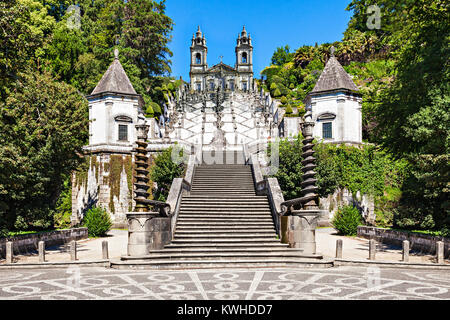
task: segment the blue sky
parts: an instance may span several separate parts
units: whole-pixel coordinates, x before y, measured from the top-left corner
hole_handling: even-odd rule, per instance
[[[313,1],[297,0],[205,0],[166,0],[166,14],[174,20],[175,25],[172,34],[172,41],[169,46],[173,53],[172,62],[172,76],[181,77],[189,82],[189,71],[190,55],[189,48],[192,35],[196,31],[199,24],[206,37],[208,49],[208,66],[221,62],[219,56],[223,55],[223,62],[232,66],[236,63],[234,50],[237,36],[244,24],[252,37],[254,49],[254,69],[255,77],[259,78],[260,71],[269,64],[273,53],[277,47],[288,45],[294,50],[303,45],[311,45],[337,41],[341,40],[352,13],[345,10],[351,0],[317,0]]]

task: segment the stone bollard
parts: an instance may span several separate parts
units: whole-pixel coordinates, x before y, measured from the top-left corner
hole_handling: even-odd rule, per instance
[[[76,261],[77,259],[77,244],[75,240],[72,240],[69,245],[69,249],[70,253],[71,261]]]
[[[444,263],[444,242],[442,241],[437,241],[436,244],[436,249],[437,263],[440,264]]]
[[[109,259],[108,242],[107,241],[103,241],[102,244],[102,259],[107,260]]]
[[[6,243],[6,263],[10,264],[13,263],[13,242],[9,241],[7,242]]]
[[[402,260],[404,262],[409,262],[409,258],[410,244],[408,240],[404,240],[403,243]]]
[[[376,241],[374,239],[370,239],[369,242],[369,260],[375,260],[376,248]]]
[[[39,263],[41,263],[45,262],[45,242],[43,241],[39,241],[38,244],[39,261]]]
[[[342,239],[338,239],[336,242],[336,258],[338,259],[342,259],[343,240]]]

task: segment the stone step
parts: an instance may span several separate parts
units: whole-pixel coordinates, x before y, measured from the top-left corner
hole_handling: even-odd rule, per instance
[[[198,171],[194,173],[194,178],[213,179],[217,177],[218,176],[228,178],[226,177],[241,178],[252,178],[252,174],[249,170],[249,172],[224,172],[219,171],[203,172],[198,172]]]
[[[218,175],[211,173],[213,174],[208,174],[203,176],[199,175],[195,175],[193,178],[193,181],[200,181],[215,182],[232,181],[239,180],[247,182],[253,182],[253,179],[251,175],[246,175],[238,176],[227,174],[222,175]]]
[[[219,171],[226,172],[224,171],[235,172],[251,172],[251,170],[250,166],[234,167],[235,166],[224,167],[202,166],[196,166],[194,172],[204,172],[215,171]]]
[[[150,252],[149,255],[137,257],[126,257],[126,260],[146,260],[169,259],[179,259],[186,260],[190,259],[219,260],[229,260],[233,259],[244,260],[253,260],[256,258],[261,258],[272,259],[276,257],[281,259],[285,258],[302,259],[314,258],[314,256],[304,255],[300,252],[291,252],[287,250],[282,251],[266,252],[209,252],[205,253],[201,252],[160,252],[162,253]]]
[[[197,167],[194,169],[194,173],[198,173],[221,172],[227,172],[239,174],[240,173],[252,173],[252,171],[250,167],[248,166],[246,167],[232,168],[220,167],[222,168],[216,167],[218,168]]]
[[[208,175],[208,177],[194,177],[193,179],[194,183],[195,181],[217,183],[224,183],[228,182],[229,183],[235,181],[239,181],[249,183],[253,183],[253,181],[252,177],[240,177],[226,176],[222,176]]]
[[[189,205],[184,204],[181,207],[180,211],[197,211],[201,212],[206,211],[223,211],[236,212],[234,211],[241,212],[257,212],[255,211],[262,212],[270,212],[270,205],[252,205],[254,206],[246,205],[234,205],[230,206],[224,205],[213,205],[209,204],[199,205],[193,205],[189,204]]]
[[[228,184],[217,185],[201,184],[192,184],[192,186],[191,190],[197,189],[212,190],[231,190],[229,191],[235,190],[239,191],[244,190],[249,190],[254,191],[254,186],[252,185],[244,185],[237,182],[236,183]]]
[[[235,190],[239,190],[237,191],[244,190],[250,190],[254,191],[254,186],[252,185],[243,185],[237,182],[235,183],[218,185],[198,184],[193,184],[191,190],[197,189],[214,190],[231,190],[229,191]]]
[[[239,205],[260,205],[267,204],[269,203],[267,199],[261,200],[257,199],[251,200],[253,199],[243,200],[238,200],[223,198],[225,199],[192,199],[183,197],[181,203],[182,205],[199,204],[204,205],[229,204],[230,206]]]
[[[268,228],[274,228],[273,222],[261,222],[257,221],[251,222],[241,222],[243,221],[235,222],[222,222],[224,223],[216,222],[213,224],[206,222],[199,221],[193,222],[185,222],[181,221],[177,223],[176,228],[191,228],[195,227],[199,229],[221,229],[225,228],[234,229],[250,229],[263,228],[261,229]]]
[[[196,260],[165,259],[147,260],[143,260],[111,261],[110,268],[121,269],[148,269],[152,270],[169,269],[179,269],[194,268],[198,269],[203,268],[247,268],[263,267],[280,268],[284,268],[288,267],[293,268],[328,268],[333,266],[333,260],[315,259],[301,259],[287,258],[281,259],[277,257],[269,259],[264,257],[246,260],[241,259],[205,260],[200,258]]]
[[[264,231],[246,231],[238,232],[234,231],[228,232],[209,231],[198,232],[182,231],[176,230],[174,235],[174,239],[180,240],[185,238],[186,239],[202,239],[206,238],[211,239],[211,238],[224,239],[222,238],[233,239],[237,238],[242,239],[254,239],[265,238],[276,239],[276,234],[274,230]]]
[[[188,213],[180,213],[179,217],[180,221],[183,221],[183,219],[189,219],[187,218],[196,219],[200,219],[203,221],[210,221],[216,219],[234,219],[239,222],[239,218],[244,219],[253,219],[253,221],[261,219],[268,221],[268,220],[272,221],[272,216],[269,214],[234,214],[218,213],[216,214],[212,213],[208,214]]]
[[[233,227],[224,227],[224,226],[217,228],[209,226],[204,227],[194,226],[187,227],[181,226],[176,226],[175,233],[180,235],[185,234],[201,233],[208,234],[216,232],[219,233],[224,233],[228,234],[233,233],[237,234],[246,233],[275,233],[275,227],[271,226],[264,228],[259,226],[255,227],[243,227],[239,228]]]
[[[197,169],[195,170],[194,171],[194,176],[203,175],[209,175],[213,176],[217,174],[218,175],[225,175],[227,174],[239,176],[241,175],[248,176],[252,176],[252,172],[250,169],[246,170],[239,170],[231,169],[229,170],[211,169],[200,170],[202,169]]]
[[[246,195],[250,193],[254,193],[254,189],[252,188],[238,188],[234,187],[230,188],[220,188],[196,187],[192,187],[191,191],[190,192],[191,194],[200,191],[206,191],[209,193],[215,193],[220,195],[223,192],[227,192],[227,194],[234,194],[239,195],[242,191],[242,195]],[[228,198],[232,198],[232,196],[228,196]]]
[[[262,216],[241,217],[225,216],[223,215],[219,216],[215,215],[211,216],[199,215],[182,217],[181,215],[177,220],[177,223],[187,222],[202,222],[211,224],[214,223],[226,222],[233,223],[247,223],[245,222],[254,223],[258,222],[269,223],[273,223],[272,217],[268,215]]]
[[[218,169],[222,168],[233,169],[246,168],[250,168],[250,166],[249,165],[239,164],[209,164],[211,165],[205,164],[201,164],[201,165],[194,167],[197,169]]]
[[[252,187],[253,189],[254,185],[253,182],[249,182],[245,180],[239,181],[236,180],[224,181],[213,182],[203,181],[194,180],[192,184],[194,186],[202,186],[200,185],[215,186],[219,187],[222,186],[227,186],[234,185],[234,183],[239,183],[239,185],[243,186]]]
[[[212,206],[205,203],[206,204],[202,207],[194,206],[196,207],[186,206],[181,206],[180,212],[197,212],[202,213],[210,211],[221,212],[229,212],[231,213],[236,212],[240,212],[244,213],[249,212],[257,212],[261,213],[270,212],[270,207],[266,207],[260,206],[262,207],[253,206],[255,207],[243,206],[239,207],[239,206],[228,207],[220,206]]]
[[[199,254],[220,253],[241,253],[245,254],[252,253],[265,253],[269,254],[273,253],[277,253],[291,252],[298,255],[303,253],[303,249],[293,248],[288,248],[286,244],[282,246],[258,247],[239,247],[235,248],[227,246],[222,247],[218,248],[213,247],[203,248],[196,247],[188,248],[168,248],[167,246],[161,250],[150,250],[150,254],[179,253],[195,253]]]
[[[207,243],[209,242],[201,243],[197,243],[177,242],[169,244],[164,247],[164,250],[169,249],[202,249],[200,250],[209,249],[221,250],[224,249],[243,249],[241,250],[256,248],[266,248],[266,250],[270,250],[273,248],[284,248],[285,250],[289,246],[276,241],[272,241],[270,242],[262,242],[246,243],[242,242],[242,243],[237,242],[227,243],[224,242],[220,243]]]
[[[256,238],[254,237],[250,238],[242,237],[217,237],[195,238],[179,237],[172,240],[171,244],[199,244],[203,245],[214,244],[219,244],[223,243],[230,244],[260,244],[258,245],[269,243],[280,243],[280,240],[275,238],[276,237],[271,238],[261,237]]]
[[[228,180],[239,180],[252,181],[253,179],[252,175],[250,174],[242,174],[238,175],[234,174],[226,173],[221,174],[217,173],[207,173],[203,174],[194,174],[193,180],[217,181]]]
[[[244,195],[249,196],[256,195],[255,192],[226,192],[228,193],[220,192],[213,192],[195,191],[196,192],[191,191],[191,195],[208,195],[212,197],[224,195],[230,196],[235,197],[233,196]]]
[[[242,195],[236,195],[235,198],[231,198],[228,196],[221,196],[220,193],[217,197],[206,195],[195,195],[187,194],[183,196],[183,198],[192,199],[198,199],[203,200],[203,199],[207,200],[214,199],[227,199],[231,201],[236,200],[247,200],[245,199],[252,200],[259,199],[259,200],[263,199],[267,200],[267,196],[265,195],[256,195],[252,196]]]

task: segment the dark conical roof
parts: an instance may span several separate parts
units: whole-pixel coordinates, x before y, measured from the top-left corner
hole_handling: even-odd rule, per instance
[[[328,91],[334,91],[340,89],[348,90],[354,92],[359,91],[357,87],[354,83],[351,77],[347,73],[335,57],[332,55],[328,61],[324,69],[311,93],[316,93]]]
[[[137,94],[116,55],[116,57],[91,94],[92,95],[108,92],[133,95],[137,95]]]

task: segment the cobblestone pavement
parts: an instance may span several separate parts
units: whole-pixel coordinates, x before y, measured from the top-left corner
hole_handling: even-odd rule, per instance
[[[101,268],[83,268],[71,267],[66,269],[4,270],[0,270],[0,299],[45,299],[141,299],[166,300],[243,299],[262,300],[271,299],[293,300],[314,299],[386,299],[390,300],[405,299],[450,299],[450,273],[446,270],[429,270],[397,269],[369,267],[339,267],[328,269],[223,269],[168,271],[156,270],[116,270]]]

